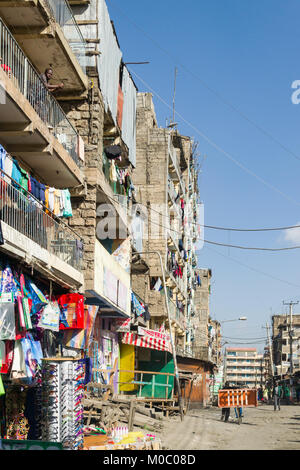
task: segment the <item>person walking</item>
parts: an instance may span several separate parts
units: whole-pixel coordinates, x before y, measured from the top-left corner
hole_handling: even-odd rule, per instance
[[[274,411],[279,410],[280,410],[280,401],[282,397],[282,389],[281,385],[276,382],[275,382],[273,390],[274,406]]]
[[[230,407],[226,408],[222,408],[221,420],[224,420],[224,422],[228,422],[230,415]],[[227,380],[222,388],[222,390],[228,390],[232,389],[232,388]]]
[[[264,403],[268,403],[268,389],[265,387],[263,391],[263,401]]]
[[[285,383],[284,385],[283,392],[283,397],[285,400],[285,404],[289,405],[291,404],[290,402],[291,396],[290,389],[288,385],[288,384]]]

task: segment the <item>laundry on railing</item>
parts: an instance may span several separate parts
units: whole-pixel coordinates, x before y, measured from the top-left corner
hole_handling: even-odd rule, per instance
[[[0,168],[4,174],[3,178],[7,183],[11,182],[9,178],[13,179],[12,185],[23,192],[26,195],[31,194],[56,216],[61,217],[72,217],[72,210],[70,193],[68,189],[57,189],[53,187],[50,187],[40,182],[21,167],[16,159],[11,157],[6,151],[2,145],[0,145]]]

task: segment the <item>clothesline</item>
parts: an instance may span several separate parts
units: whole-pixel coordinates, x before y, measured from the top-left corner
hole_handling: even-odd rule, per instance
[[[72,217],[72,210],[70,193],[68,189],[64,189],[62,190],[51,187],[40,182],[30,175],[27,171],[20,167],[19,163],[7,152],[1,144],[0,146],[0,170],[14,182],[17,184],[21,191],[34,197],[46,210],[51,212],[54,215],[58,217]]]
[[[31,193],[27,190],[21,187],[20,183],[17,182],[0,167],[0,180],[6,181],[4,182],[15,186],[23,192],[27,196],[29,196],[29,200],[46,211],[49,216],[55,219],[58,219],[60,223],[64,225],[71,231],[80,239],[81,239],[77,232],[75,232],[73,228],[67,224],[60,218],[55,214],[44,204],[39,200]],[[0,192],[1,190],[1,184],[0,186]],[[1,148],[1,143],[0,146]]]

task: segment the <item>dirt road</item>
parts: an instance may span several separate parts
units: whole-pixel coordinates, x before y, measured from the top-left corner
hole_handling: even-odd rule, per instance
[[[242,424],[238,425],[234,419],[234,413],[232,409],[230,422],[226,423],[220,420],[221,411],[215,407],[197,410],[190,410],[182,423],[178,417],[165,421],[164,430],[160,436],[165,449],[180,450],[300,450],[300,405],[282,406],[280,411],[274,411],[272,405],[261,405],[256,408],[244,408],[244,416]]]

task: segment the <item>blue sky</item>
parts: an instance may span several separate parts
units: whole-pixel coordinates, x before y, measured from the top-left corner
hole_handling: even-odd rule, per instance
[[[300,200],[299,187],[300,165],[300,106],[291,102],[293,80],[300,80],[300,32],[299,23],[300,5],[298,0],[188,0],[168,0],[147,2],[142,0],[107,0],[110,16],[114,22],[125,62],[150,61],[149,65],[129,66],[140,92],[154,90],[154,102],[159,125],[163,126],[173,113],[161,100],[172,106],[175,67],[178,67],[176,97],[178,131],[199,141],[200,161],[204,163],[199,181],[201,198],[205,206],[205,224],[214,226],[244,228],[279,227],[300,224]],[[224,323],[222,331],[224,337],[249,339],[266,337],[266,330],[262,328],[270,319],[271,314],[286,313],[281,301],[300,300],[300,250],[275,252],[247,251],[205,244],[198,256],[198,266],[212,268],[211,317],[220,320],[233,319],[242,315],[248,318],[247,322]],[[254,247],[277,248],[300,245],[299,231],[279,232],[236,232],[205,229],[205,239],[217,242]],[[238,344],[239,340],[232,340],[231,345]]]

